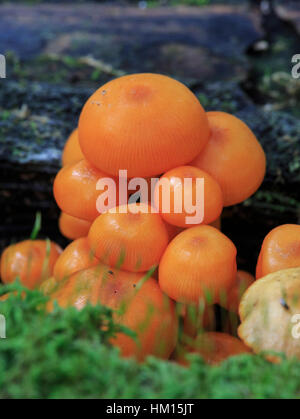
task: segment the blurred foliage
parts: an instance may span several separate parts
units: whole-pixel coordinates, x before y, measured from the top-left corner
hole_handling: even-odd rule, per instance
[[[26,291],[26,299],[23,288],[13,286],[17,292],[13,293],[7,301],[0,303],[0,312],[5,316],[7,323],[7,339],[0,339],[0,398],[158,398],[298,398],[300,394],[300,362],[295,360],[284,360],[278,365],[268,363],[261,356],[245,355],[232,358],[217,367],[208,366],[197,356],[191,356],[192,362],[190,368],[184,368],[171,362],[149,358],[146,363],[142,364],[120,358],[116,349],[111,347],[108,342],[110,337],[121,329],[113,323],[111,310],[100,306],[94,307],[88,306],[79,312],[73,308],[62,310],[57,307],[50,315],[45,309],[47,299],[37,291]],[[3,286],[2,293],[7,292],[7,288]]]

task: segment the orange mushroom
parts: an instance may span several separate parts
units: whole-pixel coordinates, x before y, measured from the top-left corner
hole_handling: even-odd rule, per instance
[[[224,198],[224,206],[230,206],[241,202],[248,198],[258,189],[262,182],[265,174],[266,164],[266,160],[264,152],[260,144],[251,130],[244,122],[232,115],[222,112],[208,112],[207,115],[211,131],[211,135],[208,143],[204,149],[190,164],[195,166],[209,173],[221,186]]]
[[[81,150],[79,142],[78,133],[78,129],[75,129],[71,134],[68,139],[64,147],[63,153],[62,156],[62,165],[65,166],[69,164],[73,164],[83,159],[84,159],[84,157]]]
[[[246,353],[250,353],[251,351],[242,341],[226,333],[214,332],[207,332],[198,335],[197,339],[193,343],[192,345],[180,348],[175,356],[175,360],[183,366],[187,366],[191,363],[187,358],[187,354],[199,354],[203,358],[206,363],[214,365],[222,362],[230,357]]]
[[[120,169],[127,169],[129,177],[139,176],[144,177],[160,174],[174,167],[188,163],[199,154],[207,142],[209,135],[209,128],[206,115],[200,103],[194,94],[185,86],[179,82],[166,76],[155,74],[133,74],[113,80],[98,89],[87,101],[82,111],[79,122],[79,139],[81,148],[86,158],[97,168],[113,175],[117,175]]]
[[[179,302],[186,303],[198,303],[201,298],[208,298],[214,303],[219,301],[222,293],[230,289],[233,284],[236,277],[237,270],[236,265],[236,249],[231,240],[218,230],[210,226],[199,226],[190,228],[182,232],[173,239],[164,253],[159,265],[159,283],[163,291],[171,298]]]
[[[58,245],[47,240],[26,240],[7,247],[2,254],[1,259],[1,279],[6,284],[14,282],[18,277],[24,286],[30,289],[38,288],[41,283],[52,275],[54,266],[62,250]]]
[[[107,212],[99,216],[93,223],[90,229],[88,237],[90,246],[97,257],[103,262],[113,267],[119,266],[123,270],[141,272],[145,272],[158,263],[169,241],[169,235],[164,223],[158,213],[151,213],[152,208],[146,204],[128,204],[128,205],[117,207],[114,213]]]
[[[175,312],[174,303],[163,294],[156,280],[145,277],[141,274],[131,273],[115,270],[104,265],[97,266],[74,274],[68,280],[56,293],[52,294],[48,309],[51,310],[55,300],[62,307],[73,306],[80,310],[88,303],[95,305],[100,304],[107,306],[115,310],[115,321],[127,327],[136,333],[137,339],[121,333],[112,339],[112,344],[120,348],[122,356],[135,357],[142,362],[150,354],[167,360],[175,348],[178,326]]]
[[[72,274],[84,269],[94,266],[100,263],[99,259],[96,258],[89,245],[87,237],[83,237],[76,240],[69,244],[60,255],[55,264],[53,272],[53,276],[57,281],[61,281],[68,277]]]
[[[268,233],[263,242],[258,260],[256,272],[256,278],[258,279],[266,275],[283,269],[300,267],[300,225],[292,224],[285,224],[275,228]]]
[[[72,216],[63,212],[62,212],[59,219],[59,229],[62,235],[69,239],[74,240],[83,237],[87,236],[88,233],[91,225],[91,222],[81,219]]]
[[[163,219],[170,224],[182,227],[194,226],[196,224],[208,224],[216,220],[221,214],[223,207],[223,200],[221,188],[215,180],[207,173],[195,167],[189,166],[182,166],[173,169],[163,175],[155,186],[155,203],[160,212]],[[202,213],[199,209],[202,208]]]
[[[84,159],[74,164],[63,167],[58,173],[55,179],[53,188],[55,200],[62,211],[74,217],[89,221],[93,221],[99,214],[97,201],[103,193],[104,198],[108,200],[108,207],[112,207],[116,206],[116,199],[118,196],[118,184],[117,179],[110,178],[109,176],[95,168]],[[100,179],[111,179],[110,189],[103,186],[98,187]],[[115,184],[115,189],[112,188]]]

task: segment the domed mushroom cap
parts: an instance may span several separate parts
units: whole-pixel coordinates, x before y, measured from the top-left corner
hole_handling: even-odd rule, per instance
[[[71,240],[74,240],[83,237],[87,236],[88,233],[91,226],[91,222],[75,217],[72,216],[63,212],[61,212],[59,219],[59,229],[62,235]]]
[[[236,260],[237,249],[230,239],[218,230],[211,226],[203,225],[189,228],[180,233],[170,242],[163,255],[159,265],[159,283],[162,290],[171,298],[178,302],[189,304],[198,303],[201,298],[210,299],[215,303],[220,301],[220,296],[225,292],[229,290],[234,283],[237,271]]]
[[[72,306],[80,310],[87,304],[95,305],[101,304],[114,310],[113,317],[115,323],[122,325],[135,332],[136,336],[130,336],[121,332],[111,338],[111,343],[120,348],[122,355],[126,357],[135,357],[142,362],[149,355],[168,359],[175,347],[177,339],[178,323],[176,315],[174,302],[169,299],[164,295],[155,279],[146,277],[144,273],[129,273],[100,264],[98,266],[83,270],[72,275],[52,294],[47,307],[49,311],[53,310],[55,300],[60,307],[64,308]]]
[[[247,290],[242,299],[239,310],[240,317],[242,322],[238,330],[239,337],[250,347],[257,353],[268,351],[283,353],[288,357],[295,356],[300,359],[300,339],[296,337],[300,329],[299,325],[300,319],[295,316],[300,314],[300,268],[290,268],[272,273],[253,283]],[[267,356],[269,360],[277,361],[279,358],[275,356]]]
[[[221,189],[218,183],[209,174],[202,170],[192,166],[181,166],[172,169],[166,173],[160,178],[155,187],[155,203],[164,221],[173,225],[181,227],[193,227],[196,225],[213,223],[220,216],[223,208],[223,198]],[[201,186],[199,182],[203,182],[203,189]]]
[[[140,176],[144,177],[161,174],[174,167],[186,164],[196,157],[207,143],[210,133],[207,117],[197,97],[183,84],[169,77],[157,74],[134,74],[115,79],[109,82],[96,91],[87,101],[82,111],[79,122],[79,142],[84,155],[94,166],[112,175],[118,175],[118,170],[128,170],[128,177]]]
[[[53,272],[53,277],[58,281],[62,281],[67,278],[71,275],[79,271],[98,265],[101,262],[96,257],[93,252],[88,243],[88,237],[82,237],[71,242],[64,250],[60,255],[55,264]]]
[[[169,235],[166,227],[159,214],[151,212],[152,208],[147,204],[129,204],[114,208],[114,212],[107,212],[96,218],[91,227],[88,236],[89,243],[90,247],[97,257],[104,263],[112,267],[118,267],[124,270],[134,272],[145,272],[154,266],[158,264],[169,242]]]
[[[118,195],[118,178],[111,178],[105,173],[95,168],[87,160],[81,160],[77,163],[64,166],[57,174],[54,181],[53,188],[54,197],[57,204],[63,212],[76,218],[92,222],[100,213],[97,203],[101,196],[106,195],[109,203],[111,207],[116,206]],[[116,190],[108,188],[106,194],[105,191],[105,186],[99,186],[99,181],[109,180],[116,185]]]
[[[18,277],[22,285],[30,289],[35,289],[39,287],[41,283],[52,275],[55,264],[63,250],[56,243],[45,240],[26,240],[8,246],[2,253],[0,261],[0,269],[1,279],[4,284],[9,284],[14,282]]]
[[[207,113],[211,134],[208,143],[200,154],[190,164],[199,168],[209,173],[220,185],[223,193],[224,201],[224,206],[230,206],[241,202],[250,197],[258,189],[262,182],[265,174],[266,166],[266,158],[262,147],[249,127],[243,121],[228,113],[215,111]]]
[[[270,273],[285,269],[300,267],[300,225],[294,224],[283,224],[273,229],[268,233],[263,242],[259,256],[256,269],[256,278],[258,279]]]

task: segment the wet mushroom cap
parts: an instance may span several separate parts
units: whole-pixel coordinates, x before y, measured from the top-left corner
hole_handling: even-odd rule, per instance
[[[19,276],[22,285],[30,289],[34,289],[38,288],[42,281],[48,278],[52,275],[55,263],[63,250],[55,243],[45,240],[27,240],[8,246],[3,252],[1,256],[1,280],[6,284],[13,283]]]
[[[159,266],[159,283],[162,289],[168,296],[176,301],[188,304],[191,303],[198,303],[199,299],[206,297],[212,299],[214,303],[220,300],[220,295],[231,287],[235,280],[237,271],[236,262],[236,249],[231,240],[218,230],[210,226],[199,226],[186,229],[175,237],[169,244],[161,259]]]
[[[100,263],[99,259],[96,258],[89,245],[87,236],[76,240],[69,244],[60,255],[55,264],[53,272],[53,276],[57,281],[61,281],[67,278],[72,274],[84,269],[92,267]]]
[[[59,218],[59,229],[62,235],[71,240],[74,240],[83,237],[87,236],[88,233],[91,225],[91,222],[77,218],[63,212],[62,212]]]
[[[98,180],[110,178],[107,174],[97,169],[85,160],[82,160],[77,163],[65,166],[58,173],[54,181],[53,191],[56,202],[62,211],[74,217],[92,222],[99,214],[97,207],[97,201],[101,194],[105,192],[105,188],[97,189]],[[116,206],[116,197],[118,197],[118,191],[115,195],[113,188],[108,194],[110,194],[112,199],[112,206]],[[116,190],[118,190],[118,182],[116,178],[111,178],[116,186]]]
[[[80,116],[79,125],[79,139],[81,148],[86,158],[96,167],[105,172],[117,176],[120,169],[128,170],[128,177],[146,177],[161,174],[174,167],[188,163],[199,154],[207,142],[209,135],[209,129],[207,117],[197,97],[183,84],[166,76],[155,74],[134,74],[115,79],[109,82],[96,91],[87,101]]]
[[[211,133],[208,143],[202,151],[190,164],[208,172],[220,185],[223,193],[224,201],[224,206],[230,206],[241,202],[248,198],[258,189],[262,182],[265,174],[266,166],[266,159],[265,154],[260,144],[251,130],[244,122],[229,113],[213,111],[215,112],[207,112]]]
[[[202,224],[208,224],[215,221],[221,214],[223,207],[223,198],[222,191],[219,185],[209,174],[204,171],[192,166],[180,166],[169,171],[163,175],[157,183],[155,189],[155,203],[163,219],[168,223],[180,227],[191,227]]]
[[[277,227],[270,231],[265,238],[262,245],[258,260],[256,272],[256,278],[258,279],[270,273],[285,269],[296,267],[300,267],[300,225],[294,224],[285,224]]]
[[[120,332],[110,342],[120,348],[122,355],[126,357],[134,357],[140,361],[150,354],[167,360],[174,349],[177,339],[178,326],[174,303],[164,295],[155,279],[145,277],[145,274],[130,273],[111,268],[105,265],[101,265],[81,271],[71,276],[51,297],[48,307],[49,312],[53,309],[55,300],[61,308],[73,306],[80,310],[88,303],[94,305],[99,303],[114,310],[114,321],[134,331],[137,335],[137,339]]]
[[[93,223],[88,234],[89,244],[92,250],[99,259],[110,266],[115,267],[119,266],[123,270],[134,272],[144,272],[158,264],[169,242],[169,234],[166,227],[159,214],[150,212],[153,208],[146,204],[130,204],[119,207],[115,207],[115,213],[107,212],[99,216]]]

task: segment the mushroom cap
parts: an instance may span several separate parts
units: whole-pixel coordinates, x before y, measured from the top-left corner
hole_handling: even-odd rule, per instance
[[[242,121],[236,117],[228,113],[215,111],[207,113],[211,134],[208,143],[202,151],[190,164],[204,170],[214,177],[221,187],[224,199],[224,206],[230,206],[241,202],[248,198],[258,189],[262,182],[265,174],[266,166],[266,158],[262,147],[249,127]]]
[[[277,227],[270,231],[265,238],[262,245],[257,264],[256,273],[256,279],[260,278],[270,273],[281,270],[300,266],[300,225],[294,224],[285,224]]]
[[[127,170],[129,177],[139,176],[144,177],[161,174],[174,167],[186,164],[196,157],[207,143],[209,135],[209,128],[206,114],[196,96],[183,84],[169,77],[157,74],[134,74],[112,80],[97,90],[88,100],[84,106],[79,121],[79,139],[81,148],[86,158],[97,168],[113,175],[117,175],[119,170]]]
[[[41,283],[52,275],[54,266],[63,249],[61,249],[55,242],[48,242],[45,240],[27,240],[8,246],[3,252],[1,256],[1,280],[6,284],[14,282],[18,276],[22,285],[30,289],[37,289]]]
[[[188,304],[191,303],[198,303],[200,298],[210,298],[214,302],[219,302],[221,294],[229,289],[235,281],[237,269],[236,264],[236,248],[230,239],[214,227],[203,225],[189,228],[180,233],[170,242],[163,255],[159,265],[159,283],[162,289],[168,296],[176,301]]]
[[[100,179],[107,178],[111,178],[116,186],[117,191],[116,192],[112,189],[108,192],[113,200],[114,199],[118,198],[118,180],[95,168],[87,160],[82,160],[77,163],[65,166],[58,173],[54,181],[53,190],[56,202],[62,211],[74,217],[92,222],[99,214],[97,207],[97,200],[106,189],[97,190],[97,184]],[[113,208],[116,204],[116,200],[112,206]]]
[[[62,165],[64,166],[69,164],[73,164],[83,159],[84,157],[80,147],[78,135],[78,129],[75,129],[71,134],[67,140],[64,147],[62,155]]]
[[[241,324],[238,330],[239,337],[250,347],[257,353],[268,351],[282,353],[289,357],[295,356],[300,359],[300,339],[293,336],[293,328],[296,327],[300,320],[295,320],[294,315],[299,315],[300,311],[300,268],[290,268],[272,273],[254,282],[248,289],[243,296],[239,308],[239,313],[241,320]],[[268,358],[275,361],[279,358],[270,356]]]
[[[80,310],[88,303],[93,305],[101,304],[114,310],[114,321],[136,332],[137,339],[119,332],[110,342],[120,348],[122,355],[128,357],[133,356],[142,362],[148,354],[167,359],[174,350],[177,338],[178,325],[174,303],[164,295],[155,279],[151,278],[146,279],[144,274],[130,273],[114,269],[102,264],[98,266],[81,271],[71,276],[51,297],[48,308],[51,312],[55,300],[61,308],[73,306]]]
[[[69,239],[74,240],[83,237],[87,236],[88,233],[91,225],[91,222],[75,217],[72,216],[63,212],[61,212],[61,214],[59,218],[59,229],[62,235]]]
[[[76,240],[69,244],[60,255],[55,264],[53,272],[53,276],[57,281],[61,281],[65,279],[71,275],[81,270],[86,269],[90,267],[95,266],[101,262],[96,258],[89,245],[87,236]]]
[[[147,204],[130,204],[121,206],[115,208],[113,213],[109,211],[99,216],[93,223],[88,234],[89,244],[92,250],[99,259],[110,266],[115,267],[119,266],[123,270],[134,272],[144,272],[158,264],[169,242],[169,235],[166,227],[159,214],[151,212],[152,208]]]
[[[181,166],[170,170],[163,175],[157,183],[155,187],[155,203],[157,208],[159,208],[162,218],[168,223],[180,227],[189,227],[202,224],[208,224],[216,220],[221,214],[223,207],[223,198],[221,188],[215,179],[204,171],[192,166]],[[199,209],[203,208],[203,216],[200,222],[195,222],[196,211],[195,206],[199,212],[200,219],[200,213]],[[203,190],[200,183],[196,183],[200,180],[203,180]],[[193,221],[187,219],[187,217],[194,217]],[[167,208],[165,205],[165,200],[167,200]]]

